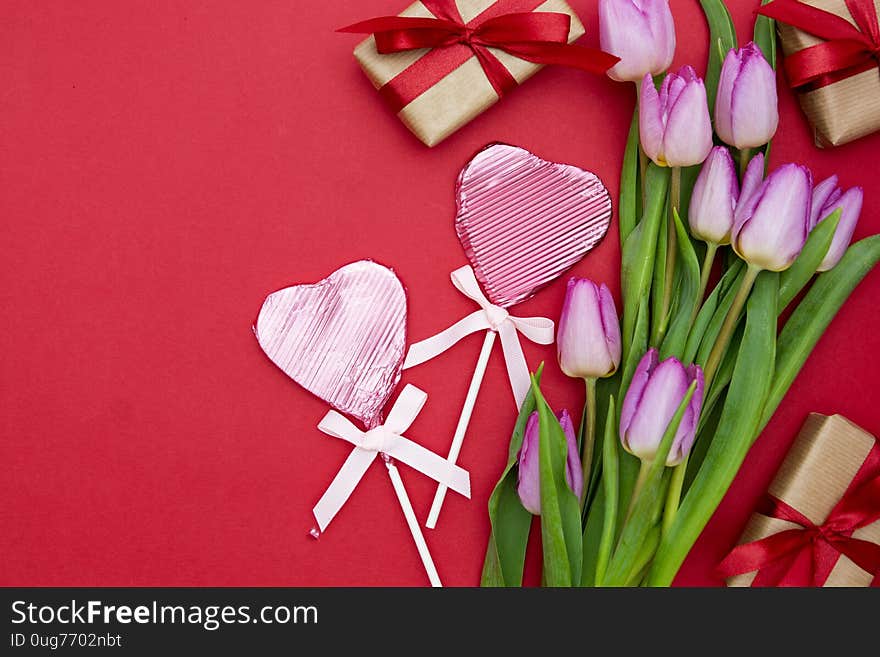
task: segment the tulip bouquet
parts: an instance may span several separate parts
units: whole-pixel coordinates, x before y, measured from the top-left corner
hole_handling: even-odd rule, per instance
[[[730,16],[722,0],[700,0],[710,26],[711,46],[705,81],[689,66],[666,74],[675,50],[675,33],[668,0],[599,0],[601,46],[621,59],[608,73],[614,80],[635,82],[638,100],[623,160],[619,214],[622,310],[620,319],[608,286],[583,279],[570,280],[558,328],[558,363],[565,374],[585,381],[586,403],[578,432],[566,410],[555,415],[541,392],[539,368],[512,435],[507,466],[488,503],[492,530],[481,580],[484,586],[520,586],[532,515],[540,515],[544,582],[547,586],[667,586],[730,485],[748,451],[777,408],[818,339],[854,287],[880,259],[880,235],[849,245],[862,207],[862,189],[843,190],[834,176],[814,186],[809,168],[790,162],[767,172],[769,144],[778,126],[774,28],[769,18],[756,19],[754,41],[738,49]]]

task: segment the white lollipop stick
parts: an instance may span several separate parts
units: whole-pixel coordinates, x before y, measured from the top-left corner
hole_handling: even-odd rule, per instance
[[[488,330],[486,334],[467,393],[465,401],[455,430],[447,460],[451,463],[455,463],[459,455],[469,424],[481,386],[497,333],[493,330]],[[425,526],[431,529],[435,528],[441,508],[445,498],[448,487],[441,483],[438,487]]]
[[[467,335],[488,329],[452,442],[448,462],[453,465],[457,459],[472,413],[496,335],[499,336],[516,408],[520,408],[530,388],[530,375],[519,338],[520,334],[532,342],[544,345],[552,344],[554,337],[554,324],[550,319],[539,317],[517,317],[510,315],[505,308],[492,304],[482,291],[472,267],[466,266],[452,272],[451,277],[454,286],[466,296],[477,303],[481,308],[438,334],[410,346],[403,368],[408,369],[432,359],[450,348]],[[431,508],[426,526],[434,529],[447,490],[441,482]]]
[[[390,459],[385,461],[386,468],[412,536],[432,587],[443,587],[439,576],[410,501],[399,472]]]

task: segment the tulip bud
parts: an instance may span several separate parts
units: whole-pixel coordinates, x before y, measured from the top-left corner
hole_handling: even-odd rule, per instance
[[[775,134],[778,124],[776,73],[753,42],[738,50],[729,50],[721,70],[715,108],[715,130],[723,141],[739,149],[756,148],[769,142]]]
[[[810,228],[812,181],[812,176],[807,168],[796,164],[787,164],[778,168],[762,183],[758,182],[763,166],[763,157],[756,157],[750,163],[743,180],[743,184],[736,210],[731,242],[734,250],[745,261],[762,269],[773,271],[781,271],[790,267],[803,248]]]
[[[666,466],[674,466],[680,463],[689,452],[694,442],[702,405],[704,380],[701,368],[695,364],[685,368],[679,360],[673,357],[658,363],[658,351],[652,347],[642,358],[635,371],[621,409],[620,434],[623,447],[630,453],[645,461],[653,461],[670,422],[693,382],[697,382],[695,390],[682,418],[666,461]]]
[[[608,71],[608,76],[617,81],[640,81],[645,74],[657,75],[668,69],[672,62],[676,43],[673,19],[667,0],[599,0],[599,13],[600,46],[603,50],[619,57],[620,61]]]
[[[522,444],[518,457],[518,479],[517,492],[525,509],[535,515],[541,515],[540,475],[539,470],[539,417],[536,410],[530,416],[527,422]],[[576,497],[580,498],[584,484],[580,458],[578,453],[576,432],[567,409],[558,414],[558,419],[566,438],[567,445],[566,482]]]
[[[739,195],[739,186],[735,163],[728,149],[721,146],[712,149],[702,168],[694,186],[689,207],[688,219],[692,235],[704,241],[719,245],[729,244],[734,221],[734,212]]]
[[[609,289],[605,284],[598,285],[591,280],[573,277],[569,280],[557,331],[557,352],[560,369],[570,377],[589,379],[601,378],[613,375],[619,366],[621,355],[621,338],[619,322],[614,302]]]
[[[658,93],[651,76],[646,74],[642,81],[639,112],[640,137],[643,150],[656,163],[661,166],[682,167],[695,165],[704,161],[712,148],[712,130],[704,84],[691,66],[684,66],[676,73],[667,74]]]
[[[838,186],[838,176],[832,176],[817,185],[813,190],[810,226],[814,227],[823,221],[835,211],[839,209],[841,214],[837,228],[828,251],[817,270],[821,272],[830,270],[840,261],[851,241],[863,204],[863,190],[859,187],[855,187],[843,192]]]

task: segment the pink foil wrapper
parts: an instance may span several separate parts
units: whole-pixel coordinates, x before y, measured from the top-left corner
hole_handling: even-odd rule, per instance
[[[344,266],[320,282],[289,287],[270,294],[263,303],[254,330],[259,344],[268,357],[292,379],[339,411],[361,420],[368,429],[380,422],[382,410],[400,379],[406,344],[406,297],[404,288],[393,271],[372,261],[363,260]]]
[[[457,205],[456,230],[468,258],[488,298],[496,305],[508,307],[526,300],[542,287],[552,282],[586,255],[604,236],[611,222],[612,204],[608,191],[596,175],[573,166],[546,161],[521,148],[503,144],[494,144],[479,152],[461,171],[456,188]]]

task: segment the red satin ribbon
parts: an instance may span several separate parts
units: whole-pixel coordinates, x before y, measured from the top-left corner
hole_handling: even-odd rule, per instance
[[[826,40],[826,42],[806,48],[787,57],[785,61],[785,67],[791,86],[796,88],[809,85],[813,88],[825,86],[854,75],[880,66],[880,25],[873,0],[846,0],[846,4],[858,28],[840,16],[802,3],[796,0],[777,0],[759,9],[758,13],[775,19]]]
[[[515,78],[488,48],[496,48],[522,59],[536,63],[568,66],[595,73],[603,73],[620,59],[599,50],[568,43],[571,17],[562,13],[533,11],[545,0],[499,0],[469,22],[464,22],[454,0],[421,0],[435,18],[389,16],[371,19],[337,30],[341,32],[375,34],[378,53],[385,54],[424,48],[431,50],[381,88],[380,93],[397,112],[472,57],[476,56],[494,90],[500,97],[518,85]]]
[[[764,507],[758,510],[762,514],[794,523],[800,526],[734,548],[718,567],[718,574],[725,578],[758,570],[752,586],[823,586],[842,553],[865,571],[880,577],[880,545],[852,537],[854,531],[880,520],[880,445],[875,445],[844,495],[822,525],[816,525],[801,513],[781,500],[768,495]]]

